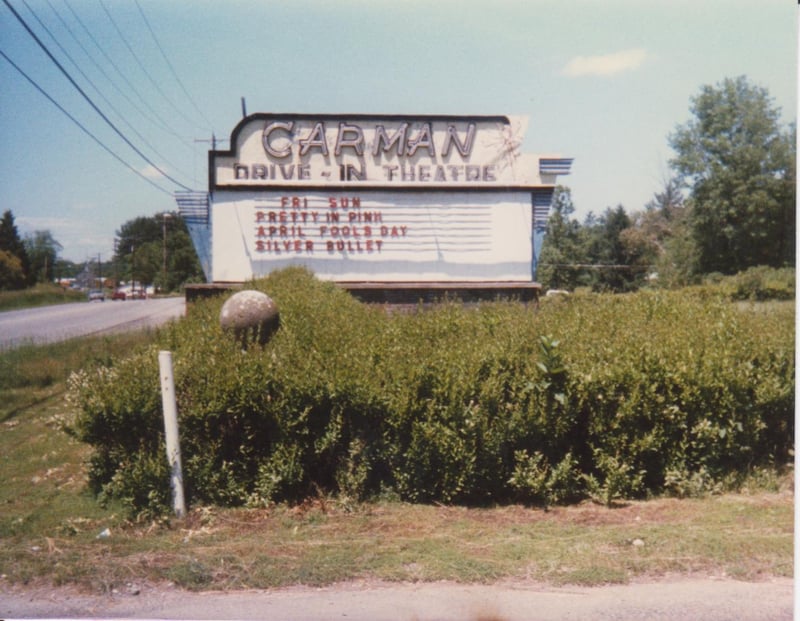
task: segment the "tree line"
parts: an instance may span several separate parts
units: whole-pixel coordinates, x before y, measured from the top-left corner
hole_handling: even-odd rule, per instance
[[[12,211],[7,209],[0,220],[0,290],[18,290],[40,283],[54,282],[57,278],[73,278],[89,274],[91,280],[99,278],[116,286],[120,283],[135,281],[141,284],[154,285],[158,291],[175,291],[188,282],[204,282],[203,274],[184,221],[177,212],[146,217],[138,217],[124,223],[116,233],[114,256],[107,262],[88,260],[84,263],[77,263],[59,258],[59,253],[63,248],[48,230],[39,230],[23,237],[19,234]]]
[[[38,231],[21,238],[17,229],[13,214],[10,210],[6,210],[0,220],[0,290],[22,289],[40,282],[51,281],[55,272],[58,253],[62,248],[49,231]]]
[[[655,280],[662,286],[681,286],[694,283],[711,274],[734,274],[755,266],[795,267],[795,196],[796,126],[782,127],[779,112],[766,89],[756,86],[743,76],[704,86],[691,101],[691,118],[667,137],[674,153],[668,178],[641,211],[629,213],[621,206],[609,208],[600,216],[589,214],[581,224],[572,217],[575,210],[569,188],[558,187],[539,262],[538,279],[546,288],[569,289],[583,286],[598,290],[631,291]]]
[[[116,233],[113,268],[121,280],[134,281],[144,284],[153,284],[158,291],[173,291],[190,282],[206,282],[185,223],[177,211],[148,217],[141,216],[125,222]]]

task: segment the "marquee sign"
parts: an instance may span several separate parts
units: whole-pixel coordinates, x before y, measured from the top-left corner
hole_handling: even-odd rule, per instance
[[[530,195],[518,192],[476,193],[461,190],[457,192],[407,193],[319,191],[296,192],[264,191],[225,193],[225,212],[215,210],[212,236],[216,245],[227,247],[225,260],[214,259],[214,281],[234,281],[244,273],[264,274],[284,266],[303,264],[322,277],[342,281],[430,281],[531,280],[531,238]]]
[[[260,114],[245,118],[233,131],[230,151],[212,151],[210,155],[211,190],[271,186],[299,186],[308,187],[357,186],[402,189],[400,188],[466,187],[487,189],[512,186],[525,187],[541,184],[537,163],[519,152],[526,123],[524,118],[492,117],[393,116],[389,117],[324,115],[318,116]]]
[[[232,131],[229,150],[209,151],[209,189],[204,220],[196,203],[185,197],[182,209],[209,281],[244,281],[289,265],[305,265],[321,278],[352,282],[532,282],[552,192],[558,175],[568,173],[572,160],[520,153],[526,119],[501,116],[403,116],[256,114],[244,118]]]

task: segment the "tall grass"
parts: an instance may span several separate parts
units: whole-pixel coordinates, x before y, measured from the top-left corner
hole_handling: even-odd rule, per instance
[[[15,291],[0,291],[0,311],[12,310],[31,307],[85,301],[87,296],[84,292],[78,291],[45,282],[26,289]]]
[[[153,333],[142,331],[113,336],[89,337],[42,345],[27,345],[0,352],[0,422],[11,418],[19,411],[34,403],[43,401],[55,394],[64,394],[66,381],[71,373],[88,366],[106,366],[112,364],[113,360],[127,356],[135,349],[153,339]]]

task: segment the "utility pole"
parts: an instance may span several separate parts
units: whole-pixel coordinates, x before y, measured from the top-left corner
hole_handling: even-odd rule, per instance
[[[210,143],[212,147],[212,150],[216,150],[217,142],[227,142],[229,139],[216,139],[215,135],[213,132],[210,140],[206,139],[195,139],[194,142],[197,143]]]
[[[135,266],[135,245],[131,242],[131,294],[134,300],[135,299],[136,283],[134,274]]]
[[[217,147],[217,142],[228,142],[228,139],[217,139],[214,133],[212,131],[212,135],[210,140],[206,139],[195,139],[194,142],[197,143],[211,143],[211,151],[216,151]]]

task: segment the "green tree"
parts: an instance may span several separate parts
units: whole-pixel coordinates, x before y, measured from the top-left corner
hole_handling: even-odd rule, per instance
[[[545,288],[560,289],[573,289],[580,286],[589,286],[596,290],[617,291],[627,291],[637,288],[647,273],[649,265],[644,250],[639,244],[625,238],[625,232],[631,228],[632,221],[621,205],[614,209],[608,208],[600,218],[589,212],[582,224],[570,217],[575,211],[569,188],[557,187],[539,264],[539,279]]]
[[[189,283],[201,283],[206,281],[192,242],[185,224],[175,227],[172,233],[168,233],[167,245],[168,261],[168,269],[166,275],[166,290],[177,290],[183,285]]]
[[[614,208],[608,208],[600,218],[588,217],[584,227],[585,256],[592,266],[591,285],[593,289],[618,292],[628,291],[638,288],[646,274],[646,269],[640,265],[640,256],[641,250],[637,247],[625,243],[623,233],[631,227],[632,221],[621,204]]]
[[[5,250],[0,250],[0,291],[5,290],[14,290],[24,288],[26,279],[19,257]]]
[[[693,281],[692,275],[696,264],[696,255],[694,243],[687,226],[687,210],[684,205],[684,200],[680,187],[680,181],[676,178],[665,179],[662,189],[656,192],[643,211],[631,215],[632,225],[619,234],[637,276],[656,272],[659,285],[670,287],[687,285]]]
[[[23,243],[30,261],[30,279],[35,282],[51,282],[54,277],[58,253],[63,247],[52,235],[50,231],[46,230],[35,231],[33,235],[27,235]]]
[[[794,265],[795,211],[795,151],[794,128],[783,130],[779,113],[766,89],[753,85],[744,76],[733,79],[728,78],[715,86],[705,85],[692,101],[690,120],[676,129],[669,139],[676,156],[671,162],[672,167],[690,190],[688,225],[697,251],[696,271],[703,273],[713,272],[734,273],[755,265],[785,266]]]
[[[154,284],[160,291],[169,291],[178,289],[187,282],[204,281],[203,273],[192,244],[185,223],[178,213],[160,214],[150,217],[141,216],[125,222],[117,232],[116,249],[114,260],[118,280],[133,280],[146,285]]]
[[[0,265],[0,289],[20,289],[29,284],[30,274],[30,261],[23,242],[18,233],[13,214],[10,210],[6,210],[0,220],[0,251],[6,253]]]
[[[72,261],[61,258],[57,258],[55,266],[55,276],[59,278],[76,278],[85,265],[79,264]],[[103,269],[103,275],[111,273],[110,268],[105,267],[108,264],[104,264]]]
[[[539,260],[538,279],[546,289],[573,289],[580,284],[581,269],[580,265],[584,259],[581,254],[580,223],[571,217],[575,210],[569,188],[559,185],[555,190],[546,232]]]

